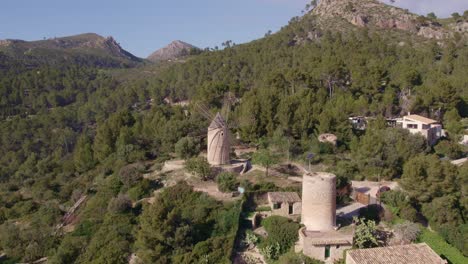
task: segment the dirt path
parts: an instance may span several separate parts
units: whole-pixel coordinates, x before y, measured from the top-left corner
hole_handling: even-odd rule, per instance
[[[75,213],[78,208],[86,201],[87,196],[83,194],[79,199],[67,212],[62,218],[62,220],[56,227],[56,232],[63,228],[65,232],[73,231],[74,227],[73,223],[76,219]]]
[[[232,193],[224,193],[218,190],[217,184],[216,183],[211,181],[203,182],[195,182],[191,181],[190,183],[193,187],[194,190],[206,193],[210,196],[219,201],[227,202],[230,201],[234,201],[238,200],[242,197],[240,196],[234,197]]]

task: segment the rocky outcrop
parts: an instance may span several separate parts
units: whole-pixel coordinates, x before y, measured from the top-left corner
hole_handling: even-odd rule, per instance
[[[147,59],[154,62],[160,61],[171,60],[177,59],[191,54],[192,51],[199,51],[199,48],[185,42],[178,40],[171,42],[170,44],[165,47],[158,50],[152,53]]]
[[[454,23],[449,26],[454,32],[463,33],[468,33],[468,22],[466,21],[462,21]]]
[[[102,41],[97,43],[101,46],[101,48],[108,50],[112,55],[117,56],[121,56],[132,60],[139,59],[134,56],[134,55],[123,49],[117,41],[111,36],[109,36]]]
[[[0,47],[9,46],[12,42],[11,40],[0,40]]]
[[[355,25],[358,26],[364,27],[368,22],[368,18],[365,16],[361,15],[357,15],[353,17],[350,22]]]
[[[449,33],[429,27],[421,27],[418,32],[417,34],[426,38],[435,39],[439,40],[444,39],[450,37]]]
[[[312,10],[311,14],[316,16],[321,19],[341,18],[358,27],[373,27],[381,29],[395,29],[404,31],[427,38],[438,39],[443,39],[451,36],[451,32],[440,25],[425,18],[409,12],[403,9],[387,5],[376,0],[321,0],[317,6]]]

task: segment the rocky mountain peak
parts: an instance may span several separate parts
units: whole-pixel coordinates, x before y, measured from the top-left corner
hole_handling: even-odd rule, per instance
[[[166,46],[152,53],[147,59],[154,62],[168,60],[177,59],[184,56],[190,55],[190,52],[194,49],[198,50],[199,48],[185,42],[179,40],[175,40]]]
[[[412,13],[407,10],[388,5],[376,0],[321,0],[317,6],[312,10],[311,14],[323,19],[341,18],[354,25],[360,27],[372,27],[382,29],[394,29],[406,31],[426,38],[439,39],[444,39],[450,37],[452,33],[437,22]]]

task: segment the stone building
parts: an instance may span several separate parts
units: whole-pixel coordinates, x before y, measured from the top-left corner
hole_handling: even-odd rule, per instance
[[[443,259],[425,243],[421,243],[417,244],[413,244],[374,248],[349,250],[346,254],[346,264],[445,264],[448,262]]]
[[[228,129],[225,121],[218,112],[208,128],[207,137],[208,140],[207,145],[207,160],[210,165],[225,165],[230,164],[230,142],[229,138]]]
[[[267,195],[269,204],[272,210],[272,214],[287,217],[299,215],[301,214],[301,205],[302,207],[301,199],[296,192],[268,192]]]
[[[299,240],[296,247],[296,251],[302,251],[304,255],[320,260],[324,261],[327,263],[332,263],[336,260],[342,259],[344,256],[344,252],[352,248],[353,240],[353,229],[341,230],[319,231],[309,231],[306,227],[299,230]]]
[[[330,263],[336,260],[343,258],[344,251],[351,248],[353,243],[354,230],[351,226],[341,229],[336,225],[336,176],[332,174],[323,172],[318,173],[307,173],[303,176],[302,193],[302,204],[301,221],[306,226],[299,230],[299,240],[296,246],[296,253],[301,251],[307,256]]]

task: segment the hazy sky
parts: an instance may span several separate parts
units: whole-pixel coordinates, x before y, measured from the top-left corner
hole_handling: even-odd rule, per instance
[[[290,18],[301,14],[301,10],[311,0],[237,0],[233,1],[221,0],[165,0],[1,0],[0,11],[0,39],[11,38],[16,39],[35,40],[44,38],[64,36],[88,32],[94,32],[104,36],[113,36],[124,48],[138,56],[145,57],[155,50],[166,45],[173,40],[178,39],[188,42],[202,48],[218,46],[225,40],[232,40],[236,43],[242,43],[261,37],[269,30],[275,31],[286,25]],[[447,16],[456,11],[461,13],[468,8],[468,0],[396,0],[395,4],[420,14],[434,12],[441,17]]]
[[[395,4],[394,2],[393,5],[408,9],[413,12],[419,14],[423,15],[427,15],[428,13],[433,12],[439,17],[449,17],[452,13],[457,12],[461,14],[466,10],[468,10],[468,0],[395,0]],[[389,0],[384,0],[383,2],[389,3]]]

